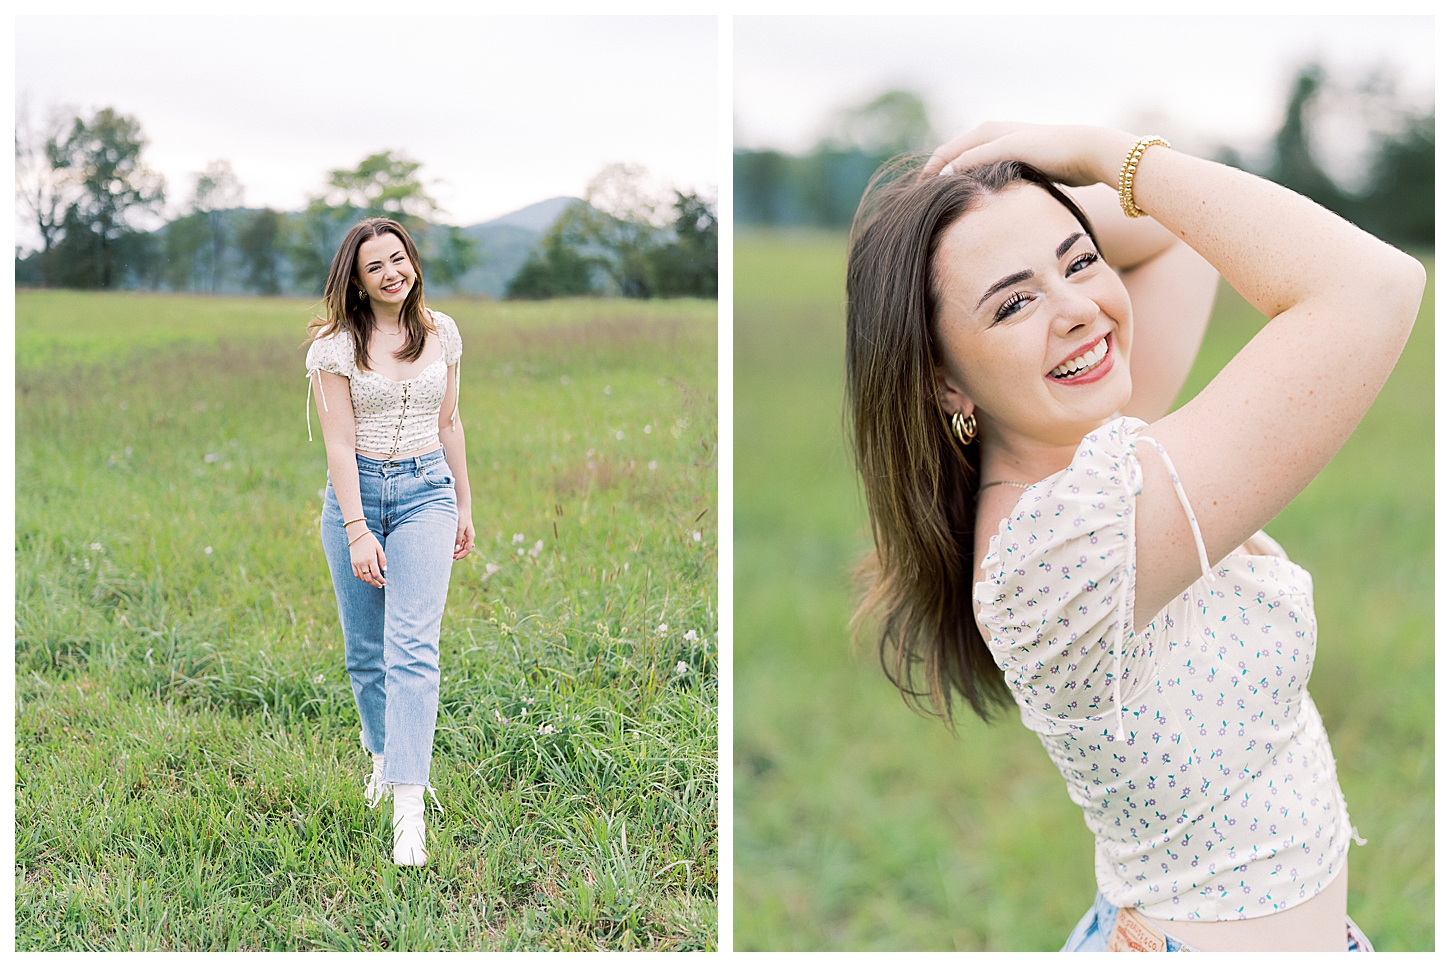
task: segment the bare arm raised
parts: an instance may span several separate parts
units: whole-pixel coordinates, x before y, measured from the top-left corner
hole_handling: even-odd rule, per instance
[[[1426,275],[1418,262],[1299,195],[1246,173],[1155,145],[1144,153],[1134,184],[1134,202],[1206,260],[1270,321],[1196,398],[1148,428],[1172,457],[1200,525],[1210,561],[1218,562],[1284,508],[1330,460],[1365,414],[1398,360],[1417,314]],[[1028,162],[1066,185],[1117,184],[1119,167],[1137,140],[1130,134],[1102,128],[992,124],[985,125],[939,149],[926,169],[930,174],[949,162],[959,169],[1008,159]],[[1198,577],[1199,567],[1191,533],[1161,461],[1141,454],[1145,485],[1137,508],[1137,579],[1134,626],[1140,628]]]

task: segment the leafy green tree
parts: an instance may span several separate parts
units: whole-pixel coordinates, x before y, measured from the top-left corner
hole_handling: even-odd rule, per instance
[[[1360,204],[1362,215],[1360,223],[1367,230],[1397,245],[1433,248],[1435,240],[1435,203],[1434,114],[1408,117],[1401,133],[1380,140],[1373,163],[1370,191]]]
[[[144,246],[127,238],[138,233],[131,221],[135,215],[155,211],[164,199],[163,180],[142,163],[141,154],[145,143],[139,122],[107,107],[96,113],[89,122],[76,117],[63,141],[55,143],[52,163],[55,169],[69,172],[78,191],[75,200],[68,206],[63,224],[65,257],[76,262],[61,272],[72,284],[109,288],[120,282],[125,267],[138,272]]]
[[[253,214],[246,219],[238,230],[236,244],[247,273],[246,282],[249,287],[263,295],[277,295],[281,289],[278,266],[285,230],[285,221],[281,214],[268,207]]]
[[[18,112],[15,136],[15,171],[18,208],[35,227],[41,243],[40,249],[23,260],[17,255],[17,280],[47,285],[52,252],[61,238],[66,211],[75,198],[76,187],[69,171],[57,167],[60,147],[71,125],[71,118],[62,110],[52,109],[43,122],[35,123],[25,103]]]
[[[586,254],[585,250],[592,245],[597,231],[592,210],[585,202],[576,202],[565,209],[546,233],[539,246],[528,258],[507,285],[506,299],[542,299],[566,296],[579,296],[596,294],[598,290],[594,282],[597,271],[602,267],[603,258],[596,254]]]
[[[331,170],[324,190],[312,198],[302,215],[287,254],[294,267],[294,277],[302,284],[321,291],[334,255],[348,229],[359,220],[372,217],[387,217],[401,222],[418,243],[428,281],[451,286],[479,260],[475,244],[455,226],[429,225],[442,211],[417,174],[421,164],[387,151],[365,157],[356,168]]]
[[[674,207],[676,217],[673,223],[674,240],[656,247],[650,258],[652,289],[658,296],[692,296],[708,298],[718,298],[718,221],[714,206],[694,193],[677,192]]]
[[[211,233],[207,213],[195,211],[170,221],[161,232],[165,266],[163,274],[164,279],[173,291],[194,291],[202,287],[202,280],[207,276],[205,260],[200,257],[210,245]]]
[[[864,104],[840,111],[833,120],[830,133],[819,148],[845,150],[856,149],[870,155],[892,156],[898,153],[930,149],[936,141],[925,103],[919,94],[908,90],[895,89],[886,91]]]
[[[223,212],[241,206],[244,191],[229,162],[219,159],[208,163],[207,168],[196,176],[191,207],[194,212],[204,216],[207,224],[210,247],[210,290],[214,293],[221,290],[225,259],[227,231]]]

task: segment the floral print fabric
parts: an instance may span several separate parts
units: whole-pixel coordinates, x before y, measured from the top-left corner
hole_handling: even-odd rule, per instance
[[[438,417],[446,391],[448,367],[458,362],[462,354],[462,341],[456,325],[449,316],[429,309],[444,351],[411,380],[394,381],[375,372],[357,368],[350,336],[341,332],[313,342],[309,348],[306,363],[309,379],[319,369],[348,378],[356,429],[356,450],[387,454],[412,453],[439,446]]]
[[[1142,485],[1140,455],[1156,448],[1137,419],[1119,418],[1084,438],[1069,468],[1027,489],[991,541],[975,596],[988,644],[1018,703],[1024,723],[1037,732],[1096,839],[1096,875],[1100,891],[1114,906],[1132,906],[1158,919],[1228,920],[1262,916],[1300,904],[1328,885],[1342,866],[1352,834],[1325,729],[1307,689],[1317,641],[1310,576],[1261,533],[1255,540],[1276,553],[1264,555],[1229,554],[1134,635],[1131,628],[1135,571],[1134,511]],[[1197,527],[1174,475],[1174,481],[1198,540]]]

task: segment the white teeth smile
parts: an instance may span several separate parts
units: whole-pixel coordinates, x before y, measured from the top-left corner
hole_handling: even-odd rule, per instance
[[[1050,372],[1050,376],[1058,378],[1066,378],[1079,375],[1095,366],[1103,360],[1107,354],[1107,337],[1105,336],[1088,352],[1060,365]]]

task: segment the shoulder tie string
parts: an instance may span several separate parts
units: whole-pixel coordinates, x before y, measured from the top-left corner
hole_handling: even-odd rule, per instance
[[[1117,646],[1114,650],[1114,703],[1117,709],[1117,727],[1116,736],[1119,741],[1126,741],[1121,696],[1122,656],[1133,633],[1131,624],[1132,616],[1127,607],[1128,596],[1127,592],[1128,582],[1135,586],[1136,572],[1136,506],[1128,518],[1128,538],[1132,556],[1131,571],[1119,596],[1117,608],[1118,627]],[[1166,450],[1155,439],[1141,434],[1129,447],[1134,447],[1138,441],[1147,441],[1153,445],[1168,471],[1175,492],[1189,522],[1204,579],[1212,583],[1214,577],[1200,529],[1178,475]],[[1136,493],[1142,493],[1140,479]]]
[[[313,441],[310,425],[310,401],[312,393],[312,381],[314,374],[318,373],[320,368],[316,368],[307,372],[307,378],[309,382],[309,387],[305,403],[305,416],[307,424],[309,442]],[[319,376],[317,380],[317,389],[320,396],[324,410],[330,412],[328,408],[324,390]]]
[[[459,398],[461,394],[461,356],[455,364],[455,403],[451,419],[451,425],[453,429],[457,429],[458,418]]]

